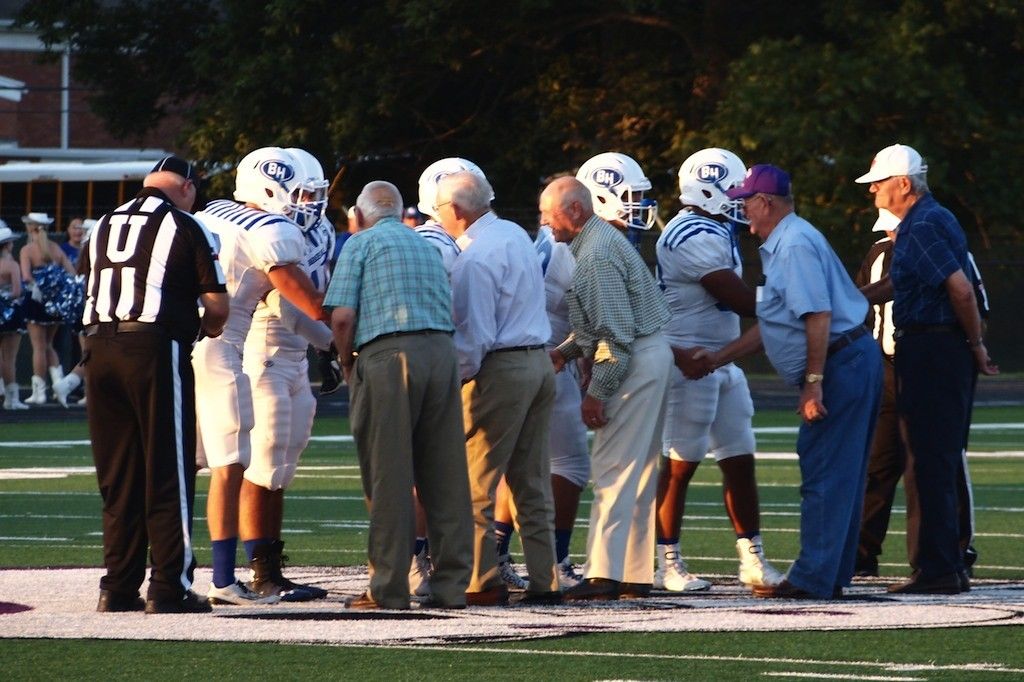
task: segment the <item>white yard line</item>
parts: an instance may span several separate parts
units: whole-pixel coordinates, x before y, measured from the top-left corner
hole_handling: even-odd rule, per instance
[[[561,651],[537,649],[523,649],[480,647],[468,647],[448,645],[436,646],[429,645],[421,646],[401,645],[387,648],[417,650],[432,649],[449,652],[453,651],[476,653],[543,655],[573,657],[594,657],[661,660],[760,663],[834,667],[840,666],[876,668],[895,672],[934,671],[996,672],[1011,674],[1024,674],[1024,668],[1011,668],[995,663],[946,664],[848,660],[824,660],[743,656],[632,653],[624,652],[589,651]]]

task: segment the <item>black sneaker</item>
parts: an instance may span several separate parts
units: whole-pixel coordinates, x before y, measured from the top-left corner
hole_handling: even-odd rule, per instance
[[[210,613],[213,609],[207,599],[190,590],[179,600],[159,600],[147,599],[145,606],[145,614],[171,614]]]
[[[132,595],[119,593],[107,590],[100,590],[99,600],[96,607],[97,612],[131,612],[142,611],[145,607],[145,603],[141,598],[138,593]]]

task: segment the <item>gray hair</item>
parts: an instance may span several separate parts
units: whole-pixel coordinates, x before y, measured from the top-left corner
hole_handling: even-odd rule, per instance
[[[929,192],[929,189],[927,181],[927,172],[922,172],[920,173],[908,176],[911,186],[912,192],[917,195],[920,195]]]
[[[493,190],[487,179],[469,171],[460,171],[446,176],[438,182],[436,198],[436,207],[448,202],[456,203],[461,209],[470,213],[485,212],[490,208],[491,199],[494,195]]]
[[[396,186],[389,182],[383,181],[372,181],[364,187],[357,199],[356,206],[360,211],[367,226],[372,225],[387,217],[400,218],[403,207],[403,200],[399,191]]]

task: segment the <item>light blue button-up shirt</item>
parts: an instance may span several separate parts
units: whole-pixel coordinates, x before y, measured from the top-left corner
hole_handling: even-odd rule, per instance
[[[759,249],[766,283],[757,290],[757,311],[765,352],[780,376],[790,384],[798,385],[806,374],[807,339],[803,316],[810,313],[831,312],[830,343],[864,322],[868,305],[823,235],[809,223],[792,212],[782,219]]]
[[[454,340],[458,354],[461,378],[467,379],[476,375],[486,354],[497,349],[546,344],[551,332],[545,306],[545,290],[541,265],[532,242],[526,232],[518,225],[488,212],[479,218],[458,241],[463,251],[455,261],[451,275],[455,329]]]

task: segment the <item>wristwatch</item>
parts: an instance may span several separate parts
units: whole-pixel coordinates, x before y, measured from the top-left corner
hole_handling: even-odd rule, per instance
[[[824,374],[817,374],[808,372],[805,376],[805,383],[810,384],[822,382],[824,378]]]

